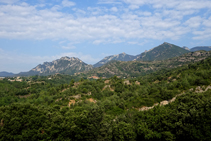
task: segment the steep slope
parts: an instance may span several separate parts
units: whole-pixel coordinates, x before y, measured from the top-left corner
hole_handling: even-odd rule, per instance
[[[80,60],[80,59],[73,57],[72,58],[66,57],[62,57],[61,59],[55,60],[51,62],[44,62],[43,64],[39,64],[39,65],[28,72],[24,72],[17,74],[22,76],[39,75],[46,75],[58,73],[70,74],[71,75],[77,72],[88,71],[86,70],[90,70],[94,67],[92,65],[88,65]]]
[[[191,52],[200,51],[198,50],[210,51],[211,50],[211,46],[196,46],[198,47],[194,47],[190,49]]]
[[[129,55],[125,53],[120,53],[122,54],[114,55],[106,57],[97,63],[92,66],[96,67],[100,67],[105,64],[109,62],[110,61],[114,60],[121,61],[131,61],[136,58],[134,57],[136,56]]]
[[[189,52],[189,51],[185,49],[175,45],[168,43],[164,42],[164,43],[148,51],[146,51],[143,53],[137,56],[138,57],[134,60],[148,61],[152,61],[165,60],[171,58],[176,57]]]
[[[13,73],[8,73],[10,72],[2,71],[4,72],[0,72],[0,77],[10,77],[14,75]]]
[[[200,61],[207,58],[207,57],[211,56],[211,50],[210,52],[202,51],[198,51],[196,52],[191,52],[186,54],[180,55],[182,56],[172,58],[167,60],[157,61],[145,62],[147,61],[130,61],[126,62],[113,60],[99,68],[94,68],[94,69],[87,72],[83,72],[83,74],[80,74],[82,78],[83,77],[87,77],[87,78],[91,76],[106,77],[111,77],[115,75],[117,76],[124,77],[134,77],[141,76],[163,69],[167,69],[176,68],[186,64],[188,64]]]

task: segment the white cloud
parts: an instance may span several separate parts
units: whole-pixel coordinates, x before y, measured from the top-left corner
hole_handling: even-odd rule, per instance
[[[211,1],[209,0],[121,0],[124,2],[131,5],[142,6],[148,4],[149,6],[149,4],[153,6],[155,8],[170,8],[183,10],[192,9],[196,9],[211,8]]]
[[[203,25],[207,27],[211,27],[211,17],[210,15],[209,19],[203,21]]]
[[[134,5],[140,6],[145,4],[149,1],[145,0],[123,0],[123,2],[133,5]]]
[[[208,28],[208,29],[200,31],[194,31],[193,34],[197,35],[193,37],[193,39],[198,40],[210,40],[211,38],[211,28]]]
[[[112,7],[110,10],[114,12],[117,12],[118,11],[117,7]]]
[[[211,1],[209,0],[194,0],[196,1],[191,0],[188,0],[184,1],[178,4],[177,10],[178,9],[183,9],[181,10],[186,9],[200,9],[207,8],[211,8]]]
[[[102,14],[104,14],[110,10],[104,7],[88,7],[87,9],[91,14],[89,15],[94,15],[94,16]]]
[[[181,10],[183,11],[172,9],[174,10],[170,9],[172,10],[163,10],[162,12],[162,16],[167,17],[173,19],[180,20],[183,21],[181,20],[185,17],[183,16],[188,16],[198,12],[199,11],[193,10]]]
[[[62,46],[62,49],[69,50],[77,48],[74,46]]]
[[[56,11],[61,9],[63,8],[59,5],[56,5],[51,8],[52,11]]]
[[[147,41],[140,42],[136,41],[129,41],[128,44],[135,45],[140,45],[141,46],[149,42]]]
[[[94,43],[92,44],[98,45],[105,42],[105,40],[96,40],[92,42]]]
[[[121,0],[99,0],[98,3],[99,4],[122,4]]]
[[[140,8],[139,7],[138,5],[130,5],[129,8],[133,10],[136,9]]]
[[[202,24],[200,23],[204,20],[199,16],[195,16],[197,17],[192,17],[185,22],[184,24],[189,26],[187,27],[193,28],[197,28]]]
[[[139,11],[135,13],[141,16],[151,16],[153,14],[150,12],[146,11],[142,12],[144,11]]]
[[[77,16],[84,15],[86,14],[86,11],[76,8],[71,9],[74,11],[75,11]]]
[[[66,0],[63,0],[62,3],[63,6],[66,7],[71,7],[76,5],[74,2]]]
[[[18,2],[20,0],[0,0],[0,3],[12,4]]]
[[[85,10],[74,8],[75,13],[71,14],[63,13],[57,10],[61,8],[58,4],[49,9],[38,10],[36,6],[31,6],[26,4],[0,5],[0,38],[19,39],[33,39],[40,40],[45,39],[68,40],[72,42],[79,42],[88,41],[94,44],[106,43],[116,43],[132,39],[179,39],[182,35],[199,31],[195,28],[203,27],[205,31],[210,25],[211,18],[202,17],[198,14],[200,10],[195,7],[189,8],[185,6],[183,8],[179,8],[180,2],[186,4],[185,2],[190,2],[189,0],[183,1],[179,0],[179,2],[171,0],[172,4],[165,0],[161,1],[161,0],[144,1],[136,0],[133,1],[129,0],[122,0],[122,2],[129,3],[128,7],[134,5],[140,6],[145,4],[154,6],[159,8],[154,11],[142,11],[138,9],[134,11],[129,9],[124,11],[125,7],[119,6],[114,6],[109,9],[102,7],[89,7]],[[199,8],[208,8],[209,6],[202,4],[198,1],[194,1],[194,4],[199,4]],[[109,0],[110,3],[120,2],[121,1]],[[67,7],[69,1],[63,1]],[[159,7],[168,7],[160,11]],[[114,14],[108,14],[109,11],[114,11]],[[107,1],[98,1],[102,3]],[[206,4],[210,3],[206,0]],[[158,6],[159,2],[162,6]],[[209,33],[205,32],[203,33],[207,34]],[[193,34],[194,37],[197,34]],[[194,14],[195,17],[191,16]]]

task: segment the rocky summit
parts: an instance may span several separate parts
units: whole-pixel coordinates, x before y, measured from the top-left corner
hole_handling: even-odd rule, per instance
[[[136,56],[130,55],[129,55],[123,52],[123,53],[116,55],[114,55],[108,56],[103,59],[97,63],[92,66],[96,67],[100,67],[113,60],[122,61],[131,61],[136,58],[134,57]]]

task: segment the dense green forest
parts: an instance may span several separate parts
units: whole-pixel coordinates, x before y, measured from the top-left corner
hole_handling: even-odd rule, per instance
[[[77,140],[149,140],[211,140],[211,92],[210,88],[211,80],[211,57],[196,63],[192,63],[174,69],[170,68],[162,69],[147,75],[128,79],[121,79],[116,76],[106,79],[91,80],[75,76],[63,75],[60,74],[48,76],[44,76],[22,77],[23,82],[11,82],[6,78],[0,81],[0,140]],[[168,104],[161,104],[165,101]]]

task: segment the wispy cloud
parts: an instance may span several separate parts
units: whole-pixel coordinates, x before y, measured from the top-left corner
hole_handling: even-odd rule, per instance
[[[201,9],[207,9],[211,8],[211,2],[206,0],[201,1],[179,0],[180,1],[172,0],[168,3],[167,0],[154,0],[150,1],[144,0],[141,1],[137,0],[107,0],[109,1],[99,0],[98,3],[108,3],[106,4],[124,3],[128,6],[113,6],[109,9],[104,7],[90,7],[82,10],[77,8],[73,9],[73,14],[62,13],[59,9],[63,6],[69,7],[75,5],[75,3],[67,0],[63,0],[61,5],[55,5],[50,8],[42,8],[41,10],[35,6],[30,5],[25,3],[21,3],[12,5],[0,5],[0,38],[19,39],[34,39],[38,40],[47,39],[62,39],[79,42],[88,41],[93,42],[93,44],[98,44],[107,42],[114,43],[119,39],[129,40],[130,39],[154,39],[158,40],[165,39],[179,39],[184,35],[189,33],[198,38],[202,34],[197,34],[202,28],[204,32],[210,26],[210,17],[202,16],[198,14]],[[144,5],[150,5],[154,7],[154,11],[141,11],[138,7]],[[202,33],[210,35],[206,32]]]
[[[114,12],[118,12],[118,8],[116,7],[112,7],[110,10]]]
[[[128,44],[135,45],[140,45],[141,46],[149,42],[150,41],[145,40],[141,42],[135,41],[129,41]]]
[[[62,49],[69,50],[77,48],[74,46],[62,46]]]
[[[122,1],[120,0],[99,0],[98,3],[99,4],[122,4]]]
[[[62,3],[63,6],[66,7],[71,7],[77,5],[73,2],[68,0],[63,0]]]
[[[131,5],[142,6],[148,4],[152,5],[155,8],[170,8],[182,10],[192,9],[196,9],[211,8],[211,1],[207,0],[149,0],[151,1],[147,0],[121,0],[124,2]]]
[[[0,3],[12,4],[18,2],[20,0],[0,0]]]
[[[207,28],[209,29],[198,31],[194,31],[193,34],[197,36],[192,37],[194,38],[192,39],[199,40],[210,40],[211,38],[211,28]]]

